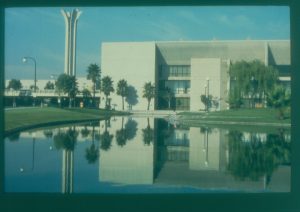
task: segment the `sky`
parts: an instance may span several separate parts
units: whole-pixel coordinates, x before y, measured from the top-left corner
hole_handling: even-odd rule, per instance
[[[77,77],[86,77],[88,64],[95,63],[101,67],[100,61],[101,55],[101,43],[105,42],[160,41],[186,41],[219,40],[290,40],[290,18],[289,7],[285,6],[219,6],[215,7],[201,6],[187,6],[149,7],[79,7],[82,13],[78,20],[77,31]],[[32,61],[22,62],[24,56],[35,57],[37,64],[37,79],[50,79],[50,75],[58,75],[64,72],[65,36],[65,23],[60,9],[70,11],[75,8],[65,8],[53,7],[49,8],[5,8],[5,78],[9,80],[13,78],[18,79],[34,79],[34,66]]]

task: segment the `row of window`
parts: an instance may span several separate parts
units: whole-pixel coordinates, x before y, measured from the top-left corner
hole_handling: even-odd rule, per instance
[[[189,110],[190,108],[190,98],[176,98],[176,110]]]
[[[188,94],[190,91],[190,81],[186,80],[180,80],[164,81],[160,80],[162,81],[159,81],[159,90],[166,90],[164,89],[169,88],[172,92],[174,94]]]
[[[189,65],[169,65],[171,66],[165,65],[161,65],[159,72],[159,76],[162,77],[189,77],[191,73]]]

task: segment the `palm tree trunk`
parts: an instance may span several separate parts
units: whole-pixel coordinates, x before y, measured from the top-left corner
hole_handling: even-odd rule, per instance
[[[108,105],[108,96],[106,95],[105,105],[105,109],[107,109]]]
[[[95,93],[96,87],[96,83],[94,83],[93,90],[93,106],[96,107],[95,102]]]
[[[150,100],[148,100],[148,104],[147,109],[148,111],[150,107]]]
[[[124,111],[124,97],[122,95],[122,108]]]
[[[69,97],[69,108],[71,108],[71,97]]]

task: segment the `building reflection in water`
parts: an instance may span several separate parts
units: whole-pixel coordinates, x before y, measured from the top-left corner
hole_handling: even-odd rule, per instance
[[[154,119],[125,117],[123,118],[119,118],[112,122],[107,130],[110,134],[114,135],[119,130],[123,129],[125,140],[127,138],[126,145],[119,145],[117,136],[113,137],[110,149],[107,151],[100,149],[99,176],[99,180],[102,182],[109,182],[121,184],[153,184],[154,156],[154,147],[153,143],[145,144],[143,141],[143,129],[148,129],[154,126]],[[126,128],[122,124],[131,125]],[[105,126],[101,126],[100,129],[105,129]],[[106,124],[101,122],[101,125]]]
[[[290,159],[290,132],[282,129],[275,129],[270,133],[245,132],[216,128],[211,128],[207,126],[195,127],[173,126],[162,119],[139,117],[118,117],[110,120],[106,120],[81,126],[61,127],[48,132],[38,131],[32,135],[27,133],[22,133],[22,137],[27,136],[32,139],[32,169],[34,165],[35,139],[43,137],[53,139],[54,148],[62,151],[61,168],[61,193],[74,193],[74,168],[80,171],[81,167],[74,160],[77,154],[85,155],[88,164],[99,162],[98,175],[95,180],[101,183],[124,185],[144,185],[190,187],[205,189],[221,189],[255,191],[265,190],[285,192],[290,191],[290,177],[291,172]],[[86,143],[91,141],[91,146],[85,145],[85,148],[74,151],[78,142]],[[9,160],[13,160],[13,156],[9,156]],[[9,138],[10,142],[17,139]]]
[[[110,182],[120,184],[128,184],[132,185],[143,184],[151,184],[160,185],[194,187],[208,189],[258,190],[268,189],[276,191],[290,191],[290,166],[284,166],[284,164],[278,164],[273,167],[266,167],[266,165],[257,164],[250,167],[246,167],[238,171],[229,169],[237,165],[237,161],[236,156],[241,148],[236,151],[231,150],[232,145],[229,141],[229,131],[224,129],[214,129],[207,127],[178,127],[176,128],[163,120],[139,118],[120,118],[113,122],[110,127],[106,130],[112,134],[117,131],[123,129],[123,133],[127,134],[122,123],[133,121],[137,123],[136,135],[124,145],[118,145],[117,135],[113,137],[109,151],[100,149],[99,178],[100,182]],[[233,142],[240,143],[251,143],[257,133],[242,133],[243,137]],[[150,126],[154,130],[150,131],[153,135],[153,141],[149,144],[143,141],[146,137],[142,134]],[[266,151],[266,144],[267,133],[261,133],[258,137],[265,138],[258,141],[264,145],[256,151]],[[266,183],[267,174],[263,172],[273,169],[268,183]],[[255,173],[257,167],[253,166],[263,166],[262,173]],[[238,175],[250,175],[242,179]],[[245,161],[250,161],[254,158],[246,158]],[[254,180],[253,175],[258,175]],[[290,143],[283,140],[283,143]],[[267,165],[272,166],[272,162]],[[104,126],[99,129],[105,129]]]

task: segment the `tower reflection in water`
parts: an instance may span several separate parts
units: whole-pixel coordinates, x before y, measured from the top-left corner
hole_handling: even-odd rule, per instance
[[[26,175],[26,182],[31,178],[39,181],[41,186],[45,183],[60,184],[62,193],[70,193],[84,191],[89,192],[89,188],[94,188],[93,192],[104,191],[103,189],[113,189],[117,184],[119,188],[127,188],[131,186],[149,186],[146,188],[167,188],[171,187],[216,190],[259,191],[264,190],[286,192],[290,191],[290,176],[291,172],[290,157],[291,148],[290,133],[287,129],[273,129],[269,132],[231,130],[219,128],[212,128],[208,126],[196,127],[173,126],[161,118],[130,117],[120,117],[82,125],[61,127],[46,131],[44,129],[44,141],[42,130],[36,131],[33,137],[25,132],[20,134],[26,142],[10,142],[6,143],[6,181],[8,190],[18,191],[15,180],[21,185],[25,172],[16,175],[14,165],[18,170],[21,166],[21,161],[28,155],[23,146],[34,148],[36,136],[39,140],[38,148],[33,151],[38,157],[33,156],[33,163],[36,162],[35,172]],[[53,180],[42,179],[39,171],[46,172],[46,167]],[[16,151],[24,151],[16,161],[12,153]],[[26,185],[22,191],[31,187]],[[91,174],[94,181],[89,181]],[[25,138],[27,134],[30,139]],[[59,173],[59,169],[61,173],[59,180]],[[14,141],[14,138],[7,138]]]

